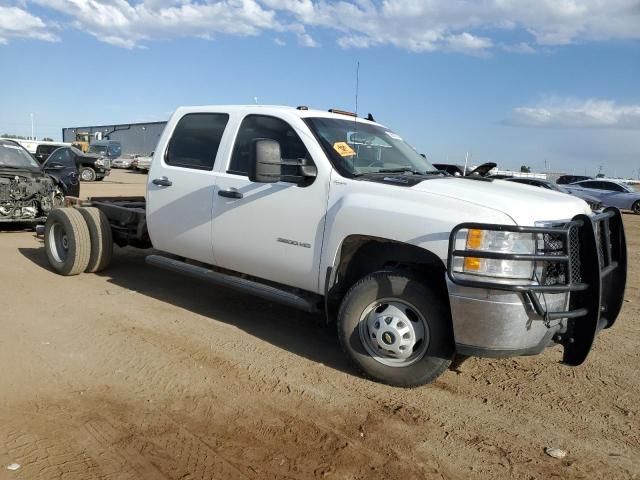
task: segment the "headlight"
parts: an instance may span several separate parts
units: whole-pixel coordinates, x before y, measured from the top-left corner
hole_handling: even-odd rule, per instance
[[[104,160],[102,159],[98,159],[95,161],[95,165],[100,167],[104,166]]]
[[[523,254],[535,254],[535,241],[534,234],[528,233],[490,230],[468,229],[459,231],[456,240],[456,250],[502,253]],[[534,262],[530,261],[483,258],[468,256],[466,257],[455,257],[453,263],[453,271],[462,273],[504,278],[531,279],[534,271]]]

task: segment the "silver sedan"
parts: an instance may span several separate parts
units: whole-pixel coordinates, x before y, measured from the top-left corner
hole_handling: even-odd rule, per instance
[[[590,180],[585,180],[566,185],[563,185],[566,189],[575,193],[579,192],[587,194],[597,198],[605,207],[612,206],[620,209],[633,211],[636,214],[640,214],[640,193],[630,186],[625,184],[614,181],[601,179],[594,179]]]

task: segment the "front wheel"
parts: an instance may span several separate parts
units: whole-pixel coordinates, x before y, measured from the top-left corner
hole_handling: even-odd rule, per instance
[[[415,277],[403,273],[382,271],[368,275],[353,286],[342,301],[338,316],[338,334],[342,347],[357,367],[366,375],[377,381],[395,386],[412,387],[430,383],[443,373],[450,365],[454,352],[454,348],[450,317],[446,304],[433,290]]]
[[[96,178],[96,173],[94,169],[90,167],[83,167],[80,172],[80,176],[81,180],[87,182],[91,182],[95,180]]]
[[[634,214],[640,215],[640,201],[636,201],[633,205],[632,208],[632,212],[633,210]]]

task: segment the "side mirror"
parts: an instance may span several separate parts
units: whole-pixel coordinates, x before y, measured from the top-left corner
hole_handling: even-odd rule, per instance
[[[255,139],[250,148],[248,172],[249,179],[253,182],[264,183],[274,183],[281,181],[295,183],[300,183],[309,178],[315,178],[317,175],[317,168],[305,159],[282,159],[281,154],[281,150],[279,142],[269,139]],[[288,165],[292,168],[285,169]]]
[[[249,154],[249,163],[248,174],[249,178],[252,182],[267,183],[274,183],[280,181],[282,174],[282,165],[281,150],[279,142],[267,139],[257,139],[252,142]]]

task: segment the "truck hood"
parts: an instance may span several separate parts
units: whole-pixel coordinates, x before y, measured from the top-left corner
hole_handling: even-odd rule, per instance
[[[486,181],[467,178],[446,177],[423,181],[410,188],[414,190],[464,201],[502,212],[512,218],[517,225],[533,225],[537,222],[548,220],[568,220],[579,214],[590,214],[591,210],[583,200],[570,195],[558,192],[500,180]]]

